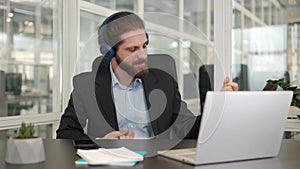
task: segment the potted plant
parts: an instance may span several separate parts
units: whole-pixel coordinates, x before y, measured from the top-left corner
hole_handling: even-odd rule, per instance
[[[289,111],[289,116],[297,116],[297,118],[300,118],[300,89],[296,86],[291,86],[291,84],[287,82],[284,81],[284,79],[280,79],[276,80],[267,80],[267,84],[264,89],[265,90],[276,90],[279,85],[283,90],[286,90],[293,91],[293,96],[291,104],[290,113]]]
[[[9,138],[7,142],[6,155],[6,159],[4,160],[8,163],[17,164],[26,164],[37,163],[41,162],[45,160],[45,155],[43,143],[42,139],[39,137],[34,136],[35,131],[34,129],[34,125],[32,124],[27,124],[23,122],[20,127],[18,132],[18,136],[17,137]]]

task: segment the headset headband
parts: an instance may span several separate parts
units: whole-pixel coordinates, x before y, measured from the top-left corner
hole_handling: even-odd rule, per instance
[[[103,57],[108,58],[110,59],[116,55],[116,53],[115,49],[106,42],[104,36],[104,30],[106,25],[112,21],[116,19],[115,18],[123,14],[132,15],[133,15],[133,13],[125,11],[120,11],[122,12],[118,12],[111,15],[105,19],[100,27],[100,36],[99,34],[100,42],[100,52],[105,56]],[[147,33],[146,32],[146,37],[149,42],[149,38]]]

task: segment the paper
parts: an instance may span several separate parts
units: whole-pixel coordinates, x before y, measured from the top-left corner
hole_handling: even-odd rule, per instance
[[[135,166],[138,162],[139,161],[134,161],[132,162],[124,162],[114,163],[106,164],[104,165],[119,166]],[[75,161],[76,166],[77,165],[88,165],[89,163],[85,160],[82,158],[81,158]],[[96,164],[99,165],[101,164]]]
[[[139,153],[130,150],[124,147],[120,148],[108,149],[102,148],[90,150],[85,150],[79,149],[77,150],[77,154],[83,158],[83,160],[78,160],[77,159],[76,164],[86,164],[86,163],[90,165],[106,165],[127,166],[132,166],[136,164],[137,162],[142,161],[144,157],[142,156],[146,154],[145,152],[137,152]]]

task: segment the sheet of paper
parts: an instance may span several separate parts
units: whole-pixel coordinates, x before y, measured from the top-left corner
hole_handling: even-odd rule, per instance
[[[79,149],[77,150],[77,154],[83,158],[85,160],[91,165],[117,165],[121,163],[120,165],[125,165],[126,163],[132,165],[133,165],[137,162],[143,160],[143,155],[141,155],[124,147],[119,148],[109,149],[102,148],[90,150],[85,150]]]

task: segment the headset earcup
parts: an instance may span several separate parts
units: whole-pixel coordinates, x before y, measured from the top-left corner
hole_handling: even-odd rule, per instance
[[[113,48],[109,46],[106,42],[102,42],[102,44],[100,48],[100,52],[105,56],[103,57],[111,58],[115,56],[115,52]]]
[[[146,34],[146,38],[147,38],[149,44],[149,36],[147,32],[144,34]]]
[[[116,13],[112,15],[105,19],[101,26],[100,27],[100,42],[101,46],[100,47],[100,51],[104,57],[110,58],[114,57],[116,52],[114,51],[113,47],[112,47],[107,43],[106,42],[104,38],[104,28],[110,21],[112,19],[116,16],[117,16],[121,13],[119,12],[120,13]]]
[[[115,50],[112,48],[110,48],[110,51],[109,49],[105,56],[106,57],[111,59],[111,58],[115,56]]]

